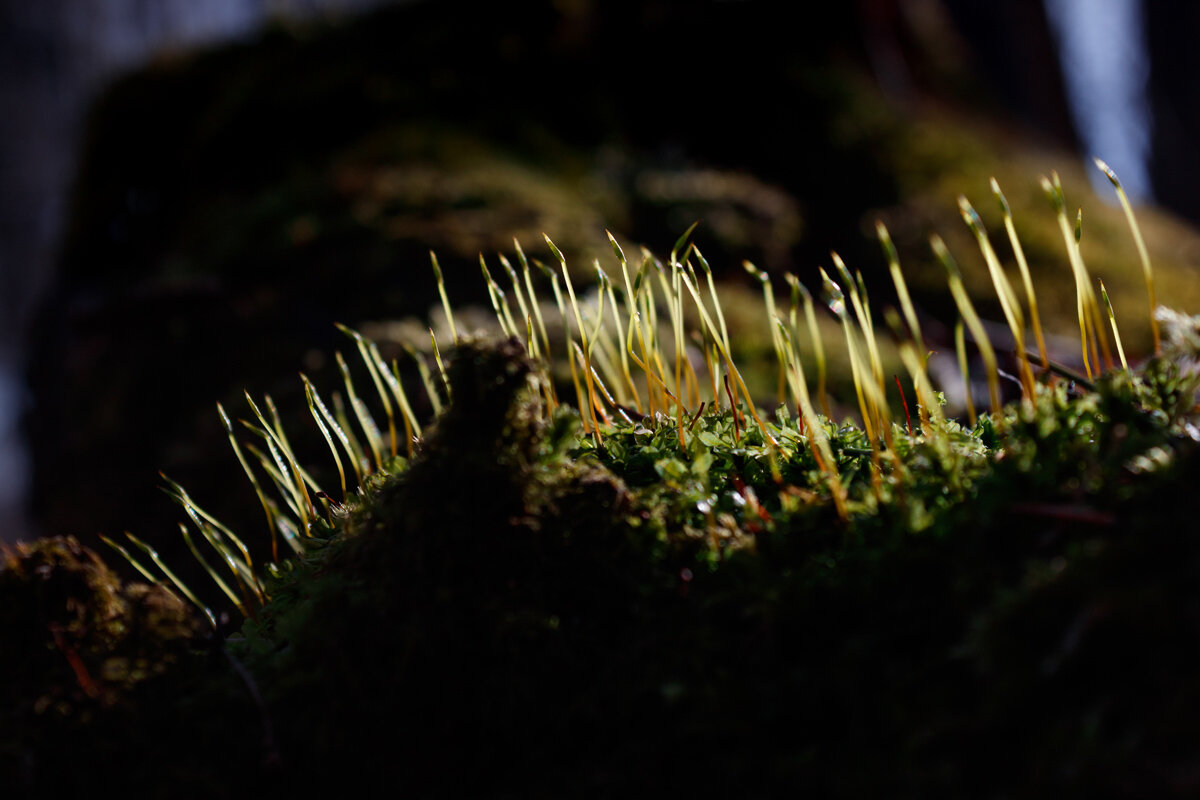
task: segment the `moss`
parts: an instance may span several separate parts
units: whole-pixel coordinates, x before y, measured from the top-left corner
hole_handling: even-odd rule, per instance
[[[458,408],[441,419],[421,453],[349,509],[343,531],[287,580],[264,615],[247,626],[238,647],[264,687],[286,759],[301,765],[333,759],[354,774],[370,775],[387,760],[414,793],[583,797],[622,791],[735,786],[741,794],[771,794],[784,786],[835,798],[899,790],[1087,796],[1130,780],[1182,797],[1172,773],[1187,760],[1178,746],[1188,737],[1167,694],[1154,688],[1162,681],[1188,696],[1191,661],[1173,644],[1173,620],[1186,625],[1193,594],[1186,587],[1198,552],[1186,530],[1186,511],[1166,499],[1198,462],[1177,427],[1195,384],[1167,361],[1148,367],[1144,383],[1107,377],[1094,395],[1043,392],[1034,413],[1014,410],[1002,429],[962,433],[961,453],[912,450],[906,498],[882,507],[865,503],[850,530],[839,523],[827,501],[788,507],[766,472],[746,482],[762,503],[763,516],[742,505],[710,518],[695,512],[696,498],[752,496],[739,480],[755,457],[750,441],[734,470],[716,464],[698,478],[700,454],[670,454],[672,427],[652,446],[650,422],[632,424],[624,445],[619,424],[602,450],[592,449],[569,415],[547,419],[526,383],[530,371],[521,347],[466,345],[451,370]],[[685,472],[654,475],[618,454],[637,445],[661,459],[686,458]],[[295,785],[319,793],[354,785],[298,766]],[[1155,473],[1128,470],[1155,447],[1171,451]],[[1171,553],[1173,577],[1158,580],[1157,553]],[[907,506],[923,503],[928,519],[916,524]],[[1131,650],[1153,654],[1153,662],[1129,657]]]
[[[825,796],[1193,796],[1196,663],[1184,643],[1195,637],[1197,551],[1185,491],[1197,478],[1194,381],[1171,360],[1150,360],[1131,378],[1114,372],[1085,392],[1048,378],[1030,400],[970,427],[946,421],[928,439],[895,429],[896,465],[872,463],[868,438],[853,424],[826,423],[848,511],[835,509],[824,473],[785,408],[770,424],[790,443],[787,458],[729,409],[696,413],[683,444],[673,419],[648,414],[613,423],[599,445],[570,409],[548,414],[530,383],[542,377],[518,341],[465,340],[450,366],[454,402],[408,458],[385,463],[268,583],[272,600],[230,637],[199,642],[180,603],[163,589],[121,583],[89,552],[67,539],[23,547],[0,574],[5,732],[0,734],[0,779],[36,795],[73,795],[101,784],[153,795],[303,797],[375,791],[382,775],[413,796],[603,796],[658,793]],[[1074,296],[1057,227],[1032,176],[1053,162],[954,112],[928,108],[908,119],[854,72],[794,62],[795,34],[696,9],[683,30],[665,18],[637,33],[623,13],[540,12],[531,26],[498,6],[469,31],[430,3],[305,41],[286,35],[157,68],[118,87],[99,113],[66,266],[80,284],[127,292],[68,335],[102,344],[38,363],[72,363],[64,407],[42,425],[65,449],[50,461],[49,507],[62,527],[113,527],[129,520],[96,519],[96,504],[62,501],[62,486],[119,499],[136,481],[104,486],[76,442],[115,457],[132,450],[130,422],[248,381],[280,394],[260,358],[328,343],[325,320],[423,312],[434,297],[425,248],[470,259],[546,229],[577,265],[608,252],[603,226],[658,242],[703,216],[700,244],[716,267],[750,256],[770,271],[821,260],[835,243],[856,271],[882,273],[876,243],[856,234],[884,216],[924,309],[948,312],[943,270],[928,256],[927,230],[942,230],[957,254],[975,251],[953,208],[957,192],[971,193],[1006,258],[984,193],[996,164],[1037,278],[1048,329],[1070,330]],[[1119,213],[1089,201],[1083,255],[1111,289],[1129,349],[1147,350],[1140,271]],[[762,126],[751,93],[722,99],[721,113],[660,126],[664,96],[640,77],[664,65],[675,77],[671,109],[705,108],[742,60],[763,92],[805,108],[798,122]],[[1143,219],[1164,296],[1188,306],[1196,288],[1186,268],[1196,236],[1163,220]],[[758,299],[727,307],[735,354],[755,396],[774,396],[777,371],[745,364],[774,350]],[[200,495],[245,510],[209,447],[226,446],[215,419],[203,433],[143,437],[206,474]],[[965,280],[980,303],[993,292],[983,264],[963,257]],[[841,348],[830,353],[832,393],[852,398]],[[590,82],[597,62],[626,79],[627,96]],[[562,89],[513,103],[511,90],[550,77]],[[722,60],[681,58],[664,40],[728,53]],[[697,132],[686,153],[671,149],[681,127]],[[106,262],[128,264],[129,272],[98,279]],[[754,58],[738,59],[725,46],[745,42]],[[614,43],[645,57],[613,61]],[[452,285],[455,303],[483,295]],[[155,362],[151,391],[138,370]],[[166,415],[188,430],[192,412]],[[826,342],[843,333],[823,317]],[[1069,191],[1086,178],[1064,171]],[[304,366],[319,384],[319,357]],[[902,371],[885,351],[885,374]]]
[[[132,687],[122,682],[110,709],[87,697],[61,648],[47,648],[46,624],[70,632],[78,652],[134,653],[131,630],[183,631],[174,597],[120,584],[94,556],[67,539],[29,546],[11,558],[0,583],[13,597],[8,631],[53,669],[32,671],[93,715],[49,718],[34,745],[5,741],[6,770],[32,751],[39,760],[31,787],[75,786],[44,770],[49,746],[73,747],[110,780],[166,797],[185,779],[211,796],[309,797],[369,790],[386,772],[416,796],[609,796],[615,793],[729,790],[747,797],[802,791],[830,798],[871,795],[1092,796],[1190,796],[1190,713],[1200,699],[1195,658],[1179,641],[1195,634],[1198,547],[1177,488],[1196,479],[1200,452],[1188,433],[1198,379],[1171,360],[1153,361],[1135,376],[1111,372],[1084,394],[1059,384],[969,431],[949,422],[942,446],[895,436],[907,470],[888,473],[879,502],[854,428],[832,431],[851,499],[849,520],[840,520],[804,452],[778,465],[785,483],[772,480],[766,443],[744,431],[736,442],[729,412],[698,417],[686,452],[669,420],[642,419],[609,425],[603,447],[584,435],[574,412],[545,413],[536,370],[519,341],[464,341],[450,364],[453,404],[423,439],[418,453],[375,477],[335,518],[333,532],[309,539],[309,551],[269,582],[271,601],[229,641],[183,657]],[[208,750],[221,734],[232,737],[217,769]],[[41,696],[25,682],[13,697]]]
[[[644,569],[636,557],[606,558],[622,551],[621,537],[611,537],[628,504],[626,489],[604,470],[571,466],[554,446],[554,428],[544,422],[526,385],[529,373],[523,346],[510,341],[496,347],[462,346],[450,372],[455,405],[442,417],[411,464],[347,510],[342,535],[296,569],[237,645],[263,685],[287,763],[297,765],[296,786],[345,789],[348,773],[368,782],[382,759],[393,761],[411,791],[479,791],[533,772],[554,744],[540,729],[558,716],[547,696],[578,690],[564,658],[587,660],[575,647],[596,647],[594,626],[614,607],[613,581],[636,581],[637,571],[622,576],[622,566]],[[344,767],[336,777],[311,773],[303,766],[332,759]],[[525,741],[528,753],[497,746],[501,741]]]
[[[194,712],[188,697],[203,697],[209,678],[197,683],[194,667],[202,626],[194,610],[162,586],[123,582],[96,554],[68,536],[21,543],[6,553],[0,575],[0,742],[0,783],[17,796],[68,796],[97,781],[134,787],[148,772],[157,776],[199,774],[196,764],[183,749],[194,745],[196,730],[211,730],[216,721],[184,720],[177,715]],[[163,783],[144,783],[147,796],[162,796]],[[168,757],[172,763],[151,766],[143,760]]]
[[[115,705],[140,683],[163,674],[185,651],[201,629],[192,609],[162,586],[123,582],[95,554],[69,536],[16,544],[0,571],[0,608],[6,609],[0,633],[8,651],[21,655],[3,660],[3,685],[18,716],[87,717],[95,711]]]

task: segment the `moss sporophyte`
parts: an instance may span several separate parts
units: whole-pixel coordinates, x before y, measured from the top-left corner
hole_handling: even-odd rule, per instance
[[[1130,210],[1155,326],[1153,357],[1130,364],[1103,284],[1098,296],[1067,217],[1062,185],[1055,176],[1042,181],[1058,221],[1075,287],[1081,370],[1056,363],[1046,345],[1035,290],[1004,195],[993,181],[1019,277],[1012,279],[970,202],[959,206],[984,260],[1012,345],[995,346],[945,242],[930,240],[953,297],[967,420],[953,419],[928,367],[930,354],[896,249],[884,224],[876,228],[899,308],[873,309],[865,281],[836,255],[818,273],[838,337],[827,342],[813,293],[794,275],[785,275],[789,301],[780,304],[770,274],[745,264],[762,286],[764,325],[775,358],[765,381],[744,372],[712,269],[687,230],[663,262],[644,249],[632,261],[612,235],[613,264],[594,263],[597,284],[584,294],[560,249],[545,238],[555,269],[523,252],[480,267],[499,335],[473,332],[458,318],[437,257],[431,259],[444,318],[429,326],[429,360],[413,346],[391,361],[376,342],[345,326],[360,365],[337,355],[342,390],[324,394],[304,376],[307,409],[328,452],[328,486],[304,466],[272,398],[246,398],[251,417],[237,425],[218,407],[229,441],[268,524],[265,544],[237,534],[168,478],[168,492],[186,513],[181,533],[226,602],[246,618],[237,633],[216,641],[238,670],[237,691],[253,698],[252,731],[276,731],[271,758],[290,764],[292,788],[304,785],[304,759],[338,758],[371,771],[371,759],[399,751],[412,785],[432,785],[463,749],[502,775],[579,775],[594,788],[621,784],[562,735],[563,718],[608,737],[691,745],[725,741],[727,775],[829,791],[845,754],[820,732],[832,725],[866,757],[916,787],[933,788],[939,768],[965,788],[987,771],[989,749],[1051,677],[1072,668],[1076,645],[1062,638],[1080,623],[1073,602],[1090,591],[1106,598],[1103,614],[1133,614],[1148,602],[1142,577],[1111,577],[1159,536],[1166,551],[1196,552],[1173,535],[1178,516],[1160,503],[1165,487],[1197,470],[1196,373],[1200,320],[1154,308],[1153,272]],[[1094,710],[1054,700],[1051,725],[1022,735],[1025,758],[1048,769],[1064,741],[1076,776],[1124,752],[1123,729],[1100,726],[1090,739],[1071,727]],[[143,576],[196,605],[215,631],[220,617],[143,539],[125,534],[131,547],[106,538]],[[112,636],[83,655],[77,638],[51,640],[82,692],[97,691],[95,654],[124,642]],[[737,727],[774,732],[765,753],[728,741]],[[834,361],[849,364],[851,397],[829,394]],[[978,414],[970,385],[971,354],[979,356],[986,389]],[[329,733],[330,718],[343,730],[370,730],[398,718],[381,740]],[[845,709],[857,708],[879,739],[845,728]],[[779,706],[801,715],[804,726],[780,728]],[[1166,708],[1145,742],[1173,732]],[[0,586],[27,579],[15,555]],[[775,392],[769,412],[749,386]],[[417,689],[453,685],[454,698]]]

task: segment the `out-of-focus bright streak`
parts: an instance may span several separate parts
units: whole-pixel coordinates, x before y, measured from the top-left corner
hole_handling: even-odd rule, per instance
[[[1048,19],[1059,45],[1059,56],[1072,113],[1087,157],[1097,156],[1109,163],[1120,177],[1127,192],[1133,201],[1149,201],[1154,198],[1149,169],[1153,122],[1146,92],[1150,69],[1147,51],[1141,0],[1044,0]],[[1088,172],[1100,197],[1111,198],[1111,192],[1103,174],[1089,168]]]

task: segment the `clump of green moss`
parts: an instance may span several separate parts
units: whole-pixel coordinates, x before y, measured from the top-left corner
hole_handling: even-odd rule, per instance
[[[81,786],[88,767],[109,760],[116,762],[138,757],[136,753],[121,755],[122,749],[141,739],[121,733],[122,724],[135,724],[155,714],[142,707],[166,681],[175,682],[175,670],[189,659],[203,627],[193,609],[161,585],[123,582],[96,554],[69,536],[18,544],[5,552],[0,574],[0,742],[0,782],[15,791],[26,790],[41,797]]]
[[[68,536],[17,544],[6,556],[0,574],[0,636],[9,652],[19,654],[0,661],[0,681],[7,695],[6,707],[15,708],[18,715],[87,716],[97,710],[114,705],[140,683],[160,675],[183,654],[200,629],[193,609],[162,586],[124,582],[93,552]]]
[[[411,463],[364,494],[342,519],[339,535],[301,564],[236,644],[265,690],[295,782],[318,793],[347,785],[305,766],[330,759],[354,775],[371,776],[387,762],[414,793],[542,796],[724,787],[743,796],[802,790],[833,798],[885,793],[1003,793],[1084,797],[1137,783],[1162,796],[1186,796],[1184,747],[1190,736],[1175,702],[1197,691],[1193,660],[1172,633],[1192,630],[1190,576],[1200,556],[1173,487],[1200,468],[1187,427],[1195,382],[1169,361],[1154,361],[1135,378],[1113,372],[1085,394],[1062,384],[1040,392],[1037,404],[982,419],[948,451],[897,440],[910,479],[904,496],[876,505],[861,431],[848,427],[833,432],[853,511],[843,522],[826,496],[797,494],[796,485],[821,474],[809,455],[779,466],[786,483],[772,480],[769,447],[748,432],[735,441],[732,411],[699,419],[684,450],[670,417],[611,423],[599,447],[570,412],[547,418],[523,348],[514,339],[494,347],[464,342],[450,371],[457,412],[445,414]]]
[[[647,591],[647,575],[662,568],[645,555],[658,545],[628,532],[629,491],[609,471],[572,462],[565,450],[578,439],[578,420],[567,412],[548,420],[529,381],[533,368],[520,341],[510,340],[490,345],[462,342],[448,371],[454,404],[438,421],[411,462],[359,495],[340,518],[336,537],[312,549],[289,576],[269,588],[274,600],[230,643],[258,678],[280,738],[280,748],[297,786],[345,789],[347,781],[372,782],[380,763],[391,761],[411,791],[488,793],[490,787],[553,778],[537,775],[565,743],[571,718],[549,698],[581,698],[583,715],[602,720],[607,709],[579,683],[581,674],[601,665],[588,655],[616,634],[631,611],[622,607],[630,591]],[[331,760],[343,765],[337,776],[310,773],[305,765]],[[669,576],[659,575],[652,582],[669,585]]]
[[[146,745],[139,785],[165,796],[204,762],[187,752],[235,718],[231,749],[203,783],[211,794],[304,797],[366,789],[387,772],[417,796],[607,796],[618,793],[725,789],[745,797],[804,791],[827,797],[899,794],[1131,796],[1147,786],[1157,796],[1188,796],[1188,709],[1200,701],[1199,664],[1177,640],[1196,634],[1194,578],[1200,552],[1175,487],[1200,473],[1191,425],[1196,379],[1170,360],[1153,360],[1137,373],[1108,372],[1087,392],[1060,382],[968,429],[950,422],[938,446],[897,427],[892,444],[904,464],[889,469],[886,504],[877,499],[870,449],[856,425],[828,429],[848,499],[846,517],[837,513],[810,450],[783,460],[762,435],[786,441],[799,423],[787,417],[747,430],[745,407],[697,417],[682,444],[674,418],[662,415],[611,421],[600,445],[569,408],[549,413],[542,377],[520,340],[484,342],[462,339],[448,368],[452,405],[426,434],[414,456],[375,476],[306,541],[306,551],[264,582],[271,597],[213,659],[198,654],[167,672],[162,713],[208,734],[190,737],[150,717],[164,750]],[[93,557],[60,543],[83,566],[89,601],[69,607],[104,616],[123,590]],[[8,576],[35,576],[49,554]]]

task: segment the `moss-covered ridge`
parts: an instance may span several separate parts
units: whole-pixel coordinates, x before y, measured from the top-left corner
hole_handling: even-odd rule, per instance
[[[600,446],[569,408],[551,414],[524,343],[462,341],[449,370],[453,402],[410,460],[372,478],[289,567],[267,582],[272,598],[237,634],[160,669],[153,695],[122,685],[118,701],[79,724],[34,711],[38,724],[8,749],[5,780],[40,795],[85,785],[50,768],[63,745],[96,775],[153,796],[177,796],[182,787],[203,787],[204,796],[320,796],[372,786],[385,775],[416,796],[607,796],[618,792],[726,790],[745,797],[807,791],[830,797],[874,795],[1189,796],[1198,663],[1181,641],[1195,635],[1200,552],[1180,490],[1200,473],[1192,424],[1195,382],[1174,360],[1156,359],[1134,375],[1111,371],[1084,393],[1062,381],[968,430],[947,421],[946,446],[934,448],[898,425],[893,444],[904,466],[888,470],[880,503],[869,447],[854,426],[829,427],[849,502],[845,518],[838,513],[810,452],[784,459],[767,447],[761,429],[783,440],[799,423],[781,415],[762,429],[734,423],[734,409],[698,417],[684,445],[667,415],[612,422]],[[3,586],[72,586],[74,571],[38,571],[33,561],[65,548],[89,575],[108,576],[95,557],[66,542],[9,561]],[[49,660],[67,696],[86,689],[63,644],[8,646],[4,650]],[[104,576],[64,608],[110,620],[105,601],[138,593]],[[13,620],[58,619],[59,611],[16,597]],[[110,637],[94,648],[100,659],[120,651],[123,639]]]
[[[597,449],[568,416],[546,421],[524,383],[521,348],[512,342],[493,349],[465,346],[455,368],[454,392],[474,414],[447,415],[408,469],[387,479],[344,518],[342,536],[307,563],[238,644],[267,695],[286,760],[297,765],[335,761],[364,776],[392,763],[415,790],[542,796],[721,786],[749,796],[796,789],[843,797],[892,792],[1092,796],[1187,795],[1180,781],[1192,735],[1177,702],[1193,695],[1193,658],[1177,642],[1197,601],[1190,582],[1199,553],[1175,488],[1197,471],[1196,444],[1183,428],[1194,383],[1166,361],[1153,362],[1135,382],[1116,372],[1087,394],[1072,394],[1065,384],[1042,393],[1036,406],[963,432],[953,453],[907,448],[905,497],[877,506],[856,431],[843,431],[853,515],[843,523],[827,498],[772,481],[765,451],[698,436],[684,453],[668,420],[615,424],[605,449]],[[667,433],[646,450],[658,480],[617,457],[616,442]],[[792,479],[806,468],[802,459],[781,469]],[[323,780],[297,766],[307,787]]]

